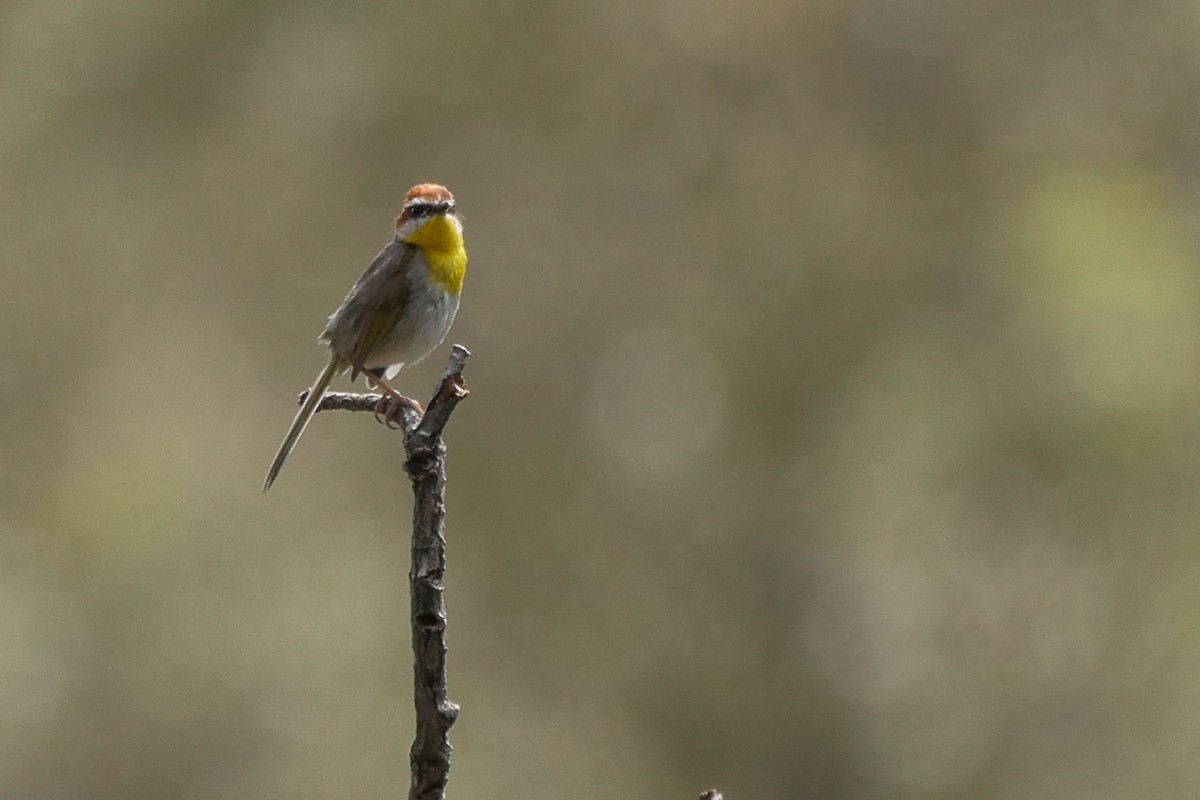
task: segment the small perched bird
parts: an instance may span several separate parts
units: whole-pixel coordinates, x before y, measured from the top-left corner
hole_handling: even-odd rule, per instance
[[[446,336],[458,310],[467,262],[461,221],[456,212],[454,197],[445,187],[435,184],[419,184],[408,191],[402,212],[397,219],[394,236],[368,267],[330,318],[319,340],[330,348],[330,361],[318,376],[295,417],[268,471],[262,491],[268,491],[317,409],[333,378],[348,370],[353,381],[360,372],[395,402],[423,411],[417,403],[396,391],[388,383],[402,367],[418,362],[434,350]]]

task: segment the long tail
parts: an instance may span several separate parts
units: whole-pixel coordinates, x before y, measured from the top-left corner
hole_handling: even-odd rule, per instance
[[[292,422],[290,427],[273,460],[264,483],[263,492],[269,490],[279,474],[285,461],[294,448],[317,409],[333,378],[342,368],[342,361],[334,355],[324,370],[320,373]]]

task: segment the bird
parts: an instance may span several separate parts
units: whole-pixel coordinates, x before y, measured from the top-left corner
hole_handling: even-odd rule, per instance
[[[351,382],[361,373],[393,402],[411,407],[422,415],[420,404],[399,393],[388,383],[403,367],[417,363],[438,347],[447,335],[457,313],[468,262],[461,221],[452,193],[440,184],[424,183],[413,186],[406,194],[401,213],[396,219],[393,238],[376,256],[331,316],[318,340],[330,349],[329,361],[310,388],[270,466],[263,487],[264,492],[270,489],[336,376],[349,371]]]

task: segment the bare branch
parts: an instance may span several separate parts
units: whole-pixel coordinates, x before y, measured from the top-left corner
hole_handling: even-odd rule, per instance
[[[445,449],[441,434],[456,406],[468,394],[462,374],[469,352],[461,345],[454,345],[441,381],[423,417],[413,409],[393,403],[385,406],[386,396],[375,393],[326,393],[317,410],[369,411],[405,430],[406,470],[411,479],[414,495],[410,580],[410,608],[414,665],[414,701],[416,713],[416,733],[410,753],[411,779],[409,800],[443,800],[450,767],[451,746],[448,733],[460,710],[448,697],[446,667],[446,616],[443,592],[446,563],[444,527],[445,513]],[[307,393],[301,393],[301,404]]]
[[[458,717],[459,707],[448,699],[447,683],[446,613],[444,600],[445,552],[445,447],[441,435],[457,404],[469,394],[462,373],[469,351],[459,345],[454,345],[441,381],[423,417],[407,406],[384,406],[385,395],[327,392],[317,410],[369,411],[399,425],[405,431],[406,469],[412,482],[414,498],[410,580],[410,608],[414,665],[414,702],[416,713],[416,733],[410,753],[411,782],[408,800],[444,800],[452,750],[448,732]],[[700,800],[723,800],[722,794],[714,788],[700,794]],[[304,403],[307,392],[301,394],[299,402]]]
[[[389,399],[385,394],[372,393],[327,392],[319,403],[317,411],[331,411],[372,412],[384,417],[382,411]],[[392,404],[389,415],[386,419],[394,420],[408,433],[414,430],[421,418],[413,408]],[[308,394],[308,389],[299,394],[299,403],[303,404]]]
[[[414,664],[414,700],[416,712],[416,733],[410,754],[411,778],[409,800],[443,800],[449,771],[451,750],[448,733],[460,710],[448,698],[446,672],[446,615],[443,592],[446,564],[444,528],[445,513],[445,450],[442,432],[458,402],[469,394],[461,374],[469,351],[455,344],[440,384],[423,418],[413,427],[406,426],[406,470],[411,478],[414,494],[412,556],[410,576],[411,618]]]

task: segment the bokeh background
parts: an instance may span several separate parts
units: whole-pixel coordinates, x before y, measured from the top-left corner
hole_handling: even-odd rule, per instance
[[[471,3],[10,0],[0,8],[0,796],[14,798],[390,798],[405,795],[412,724],[407,602],[409,495],[398,438],[363,415],[320,415],[269,496],[258,492],[265,468],[324,352],[315,341],[325,318],[386,239],[407,186],[430,179],[450,185],[466,218],[472,264],[454,340],[471,348],[470,389],[449,428],[450,694],[459,703],[451,797],[687,798],[714,784],[731,800],[813,798],[1183,798],[1200,792],[1200,44],[1200,5],[1183,1],[741,0]],[[427,398],[445,361],[446,347],[399,382]]]

